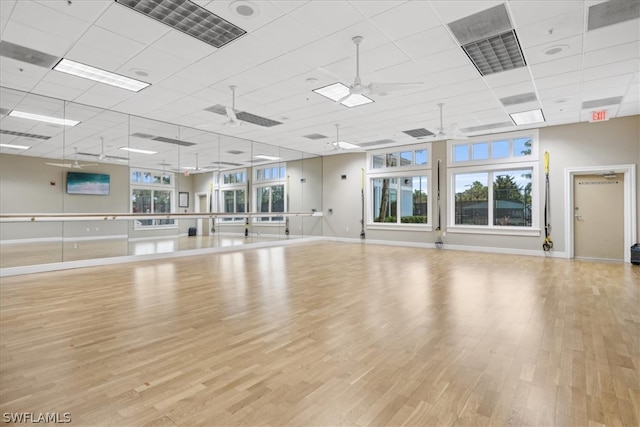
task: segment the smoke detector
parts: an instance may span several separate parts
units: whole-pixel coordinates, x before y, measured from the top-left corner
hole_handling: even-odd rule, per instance
[[[258,6],[254,3],[250,1],[246,0],[237,0],[230,3],[229,10],[238,16],[245,19],[253,19],[259,16],[260,11]]]

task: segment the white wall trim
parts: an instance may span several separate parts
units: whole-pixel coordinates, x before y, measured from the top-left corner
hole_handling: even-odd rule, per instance
[[[637,212],[635,208],[637,191],[636,184],[636,164],[624,164],[622,165],[613,165],[582,167],[569,167],[564,169],[564,182],[565,196],[564,208],[565,216],[564,221],[566,252],[565,250],[566,258],[574,258],[574,215],[573,211],[574,197],[574,185],[573,187],[574,176],[593,174],[601,174],[611,172],[624,174],[624,221],[624,262],[629,264],[631,259],[630,248],[634,243],[636,234],[636,224]]]
[[[0,240],[0,245],[22,244],[39,243],[57,242],[61,242],[63,238],[60,236],[56,236],[58,237],[36,238],[22,239]]]

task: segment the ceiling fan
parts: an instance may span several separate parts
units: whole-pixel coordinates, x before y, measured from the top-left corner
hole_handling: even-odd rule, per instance
[[[444,103],[437,103],[440,110],[440,126],[437,133],[434,137],[441,139],[467,139],[468,137],[460,131],[457,127],[455,123],[451,124],[450,126],[445,129],[443,125],[443,109]]]
[[[232,92],[232,107],[225,107],[225,109],[228,120],[225,125],[232,127],[236,127],[242,124],[239,120],[236,115],[235,108],[235,90],[238,86],[232,85],[230,88]]]
[[[359,57],[360,55],[360,45],[363,40],[363,36],[356,36],[351,39],[356,46],[356,75],[353,83],[348,87],[349,93],[336,101],[341,103],[351,96],[354,95],[368,95],[385,94],[391,91],[397,90],[408,89],[422,85],[422,82],[408,83],[375,83],[363,84],[360,75]]]
[[[83,168],[97,165],[97,163],[92,163],[80,164],[77,159],[78,154],[77,147],[74,147],[74,161],[71,163],[47,163],[45,164],[58,167],[62,167],[74,169],[83,169]]]
[[[328,151],[334,152],[353,151],[361,148],[360,146],[347,142],[341,140],[339,133],[339,124],[335,124],[336,130],[336,141],[326,143],[331,147]]]

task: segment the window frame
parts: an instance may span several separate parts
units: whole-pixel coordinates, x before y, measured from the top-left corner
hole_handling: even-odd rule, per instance
[[[366,213],[365,220],[367,229],[378,230],[432,231],[435,205],[432,196],[436,192],[433,188],[432,171],[432,143],[425,143],[391,147],[368,151],[366,160],[367,164],[366,175],[364,184]],[[425,177],[427,181],[426,185],[427,195],[427,223],[402,223],[401,206],[401,197],[396,197],[396,210],[399,214],[395,223],[381,222],[375,222],[373,190],[375,179],[397,179],[397,194],[401,195],[401,178]],[[408,165],[402,165],[374,168],[373,163],[375,156],[397,153],[400,160],[402,152],[412,151],[412,163]],[[426,150],[426,164],[416,165],[416,151]]]
[[[136,168],[129,170],[129,211],[133,214],[133,195],[135,190],[146,190],[151,191],[151,210],[150,214],[158,214],[155,211],[154,196],[156,191],[165,191],[170,193],[170,212],[161,212],[164,213],[176,213],[176,205],[175,174],[172,172],[161,171],[148,169],[140,169]],[[175,219],[168,220],[158,219],[151,219],[152,224],[146,225],[141,224],[139,220],[134,220],[133,225],[134,230],[147,230],[170,229],[178,228],[178,221]],[[140,182],[133,179],[134,173],[149,174],[151,175],[152,182]],[[160,177],[160,182],[153,183],[153,177]],[[165,176],[170,178],[169,183],[162,183]],[[169,224],[159,224],[160,221],[173,221]]]
[[[540,204],[544,198],[540,194],[539,139],[539,133],[537,129],[514,132],[481,137],[471,138],[464,140],[453,140],[447,141],[447,178],[448,190],[446,195],[447,199],[447,232],[454,233],[484,234],[522,236],[540,236],[541,232],[540,217]],[[531,226],[494,225],[494,192],[493,187],[495,179],[493,173],[523,169],[531,169]],[[455,181],[456,175],[472,173],[488,173],[488,196],[487,200],[488,212],[488,225],[469,225],[455,224],[455,216],[456,196]],[[478,144],[476,143],[489,142],[489,158],[485,160],[472,160],[455,162],[452,157],[456,146]],[[491,158],[491,142],[500,141],[510,139],[510,157]],[[531,136],[531,155],[513,156],[513,140]]]
[[[284,213],[288,212],[287,199],[286,195],[288,190],[287,185],[287,165],[282,161],[277,163],[261,165],[253,168],[253,184],[251,190],[252,203],[254,207],[253,211],[258,213],[257,207],[259,202],[258,191],[264,188],[269,188],[269,211],[265,213],[264,217],[269,217],[263,220],[263,217],[257,215],[252,218],[253,225],[268,226],[279,226],[285,223],[285,217],[283,216],[276,220],[277,216],[272,214]],[[273,212],[273,186],[283,186],[283,212]],[[278,171],[278,178],[271,177],[268,179],[264,179],[264,171],[262,178],[258,179],[259,173],[267,169],[273,170],[275,167]]]
[[[247,207],[248,195],[247,193],[250,189],[247,183],[247,176],[248,178],[247,168],[242,168],[238,169],[234,169],[221,172],[220,173],[218,188],[219,205],[221,213],[247,213]],[[227,191],[234,191],[234,212],[227,212],[224,196]],[[218,219],[217,223],[221,225],[226,224],[237,224],[245,221],[245,217],[223,217]],[[236,212],[237,202],[237,191],[241,190],[245,192],[244,208],[244,212]],[[227,181],[227,176],[236,175],[240,173],[243,179],[244,180],[224,183]]]

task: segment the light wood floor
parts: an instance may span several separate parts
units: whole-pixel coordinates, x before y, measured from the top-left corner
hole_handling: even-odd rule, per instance
[[[637,426],[640,420],[640,266],[346,243],[316,242],[211,255],[125,264],[3,278],[0,289],[0,412],[69,412],[74,425],[204,425],[398,426],[497,425]]]

